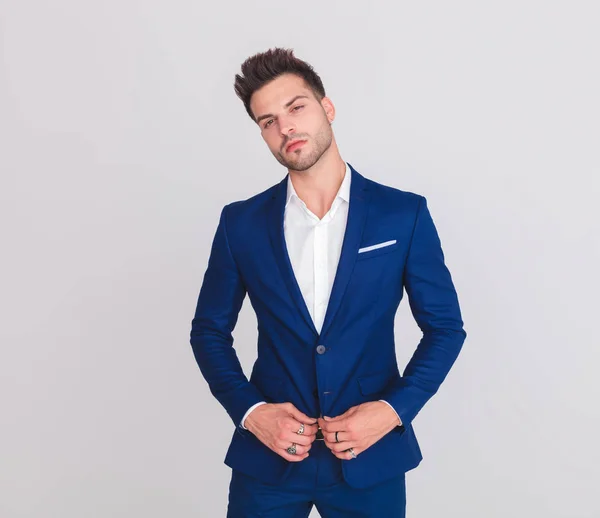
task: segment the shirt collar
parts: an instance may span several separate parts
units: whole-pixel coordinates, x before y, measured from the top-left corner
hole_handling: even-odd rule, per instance
[[[349,203],[350,197],[351,170],[346,162],[346,169],[344,177],[336,196],[336,198],[339,197]],[[297,197],[300,200],[293,186],[291,179],[291,175],[288,173],[286,202],[285,206],[287,206],[293,196]]]

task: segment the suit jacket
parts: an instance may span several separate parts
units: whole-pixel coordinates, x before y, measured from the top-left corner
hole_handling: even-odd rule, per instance
[[[352,460],[341,460],[344,479],[352,487],[363,488],[415,468],[423,458],[413,427],[414,417],[437,391],[455,361],[466,338],[455,288],[445,263],[440,241],[424,197],[366,179],[349,164],[352,176],[348,217],[341,253],[321,333],[316,330],[297,283],[285,245],[283,219],[287,185],[287,174],[279,183],[246,200],[233,202],[222,208],[192,323],[190,340],[195,358],[212,394],[227,411],[235,426],[224,462],[229,466],[273,485],[283,482],[296,463],[289,462],[265,446],[249,431],[238,426],[248,408],[259,401],[290,402],[309,416],[336,416],[363,402],[385,399],[395,408],[403,423]],[[245,376],[233,346],[232,334],[246,293],[255,312],[258,326],[257,356],[249,379]],[[410,309],[424,335],[401,376],[395,357],[394,318],[405,289],[409,299]]]

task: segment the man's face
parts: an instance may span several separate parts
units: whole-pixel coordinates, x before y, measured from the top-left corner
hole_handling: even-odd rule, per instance
[[[253,94],[250,106],[264,139],[275,158],[286,168],[296,171],[303,171],[313,166],[330,147],[333,133],[330,124],[334,116],[334,106],[326,96],[319,102],[302,78],[293,74],[285,74],[265,85]],[[289,144],[303,140],[302,144],[288,148]]]

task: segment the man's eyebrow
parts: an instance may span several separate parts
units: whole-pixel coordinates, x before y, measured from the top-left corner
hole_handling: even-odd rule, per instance
[[[297,95],[288,102],[285,105],[286,108],[292,105],[297,99],[302,98],[310,98],[306,95]],[[274,117],[274,115],[272,114],[265,114],[260,116],[256,119],[256,123],[258,123],[265,118]]]

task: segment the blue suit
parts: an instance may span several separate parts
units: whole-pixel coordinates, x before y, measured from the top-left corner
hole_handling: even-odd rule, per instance
[[[385,399],[393,406],[403,423],[352,460],[338,460],[345,482],[353,488],[366,488],[400,476],[419,465],[422,458],[412,421],[442,383],[456,359],[466,338],[455,288],[445,262],[439,238],[424,197],[380,184],[363,176],[350,166],[352,176],[348,218],[340,259],[321,333],[317,333],[293,273],[282,228],[288,175],[276,185],[246,200],[230,203],[222,209],[192,324],[191,345],[198,364],[213,394],[229,414],[235,426],[224,462],[233,469],[268,484],[283,484],[300,463],[290,463],[261,443],[252,433],[240,427],[240,421],[250,406],[260,401],[290,402],[308,416],[336,416],[363,402]],[[244,375],[233,346],[232,332],[247,293],[258,322],[258,355],[249,379]],[[424,335],[401,376],[395,359],[394,318],[405,289],[412,313]],[[359,249],[386,243],[359,253]]]

